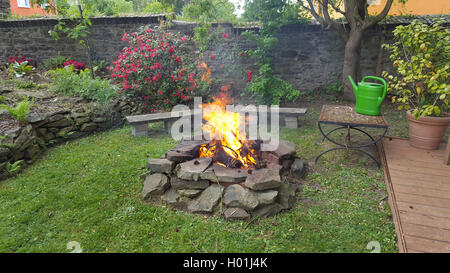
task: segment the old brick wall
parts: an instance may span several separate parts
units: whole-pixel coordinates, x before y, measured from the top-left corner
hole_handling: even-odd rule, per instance
[[[293,25],[283,27],[278,35],[279,41],[274,52],[274,70],[280,77],[293,84],[295,88],[304,91],[319,88],[339,79],[341,75],[344,51],[344,42],[333,33],[329,31],[324,31],[319,25]],[[86,54],[82,47],[70,38],[62,37],[56,42],[48,33],[58,21],[54,19],[32,19],[17,21],[0,21],[0,62],[4,62],[11,55],[23,55],[41,63],[59,52],[64,56],[69,56],[76,60],[86,61]],[[112,61],[116,59],[120,51],[126,44],[122,39],[123,34],[132,32],[141,26],[151,24],[158,24],[158,17],[105,17],[101,18],[92,18],[92,26],[90,30],[90,39],[97,57],[103,60]],[[389,41],[394,25],[385,25],[369,30],[363,43],[361,69],[363,75],[374,75],[382,36],[384,31],[388,37],[386,41]],[[240,35],[245,29],[235,28],[230,24],[221,24],[222,31],[231,35],[227,44],[231,53],[231,47],[236,46],[241,50],[253,48],[255,47]],[[172,30],[188,34],[192,34],[195,24],[175,21]],[[245,84],[244,77],[238,79],[228,79],[240,88]],[[389,60],[385,54],[383,61],[383,70],[391,67]],[[244,69],[256,69],[248,62],[242,64]]]

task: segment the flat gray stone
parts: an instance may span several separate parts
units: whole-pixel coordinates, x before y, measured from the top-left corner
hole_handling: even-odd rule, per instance
[[[33,112],[29,113],[29,114],[27,119],[29,123],[35,123],[43,121],[46,117],[46,115],[41,113]]]
[[[240,208],[227,208],[224,212],[224,216],[226,220],[243,220],[248,219],[250,218],[250,214],[245,211],[244,209]]]
[[[198,158],[189,161],[178,164],[176,168],[176,173],[178,178],[181,179],[188,180],[192,180],[196,181],[200,179],[200,174],[206,170],[211,164],[213,159],[209,158]]]
[[[223,166],[217,164],[213,164],[211,168],[217,178],[219,182],[238,183],[245,181],[246,178],[248,174],[246,170],[242,169],[234,168],[227,168]]]
[[[252,174],[248,175],[245,182],[245,186],[253,190],[264,190],[278,188],[281,184],[281,180],[279,172],[279,168],[269,167],[264,169],[254,170]]]
[[[281,206],[277,203],[272,203],[274,204],[271,204],[264,206],[261,207],[252,212],[252,214],[261,217],[269,217],[274,216],[282,210]]]
[[[204,191],[200,189],[182,189],[177,192],[182,196],[189,197],[187,198],[192,198],[196,197],[202,193],[200,192]]]
[[[210,182],[206,180],[199,180],[195,181],[191,180],[183,180],[176,177],[172,177],[170,181],[171,186],[175,189],[180,190],[186,189],[201,190],[205,189],[210,186]]]
[[[288,141],[282,140],[281,139],[277,148],[274,152],[280,159],[283,159],[287,157],[291,157],[295,156],[296,152],[296,147],[294,143]]]
[[[203,191],[200,195],[200,196],[195,199],[188,202],[188,206],[187,207],[190,212],[212,212],[214,208],[219,202],[222,196],[223,191],[224,189],[225,188],[216,184],[213,184]]]
[[[166,189],[170,186],[169,179],[163,174],[155,173],[157,174],[152,174],[147,176],[144,182],[144,184],[143,189],[141,193],[141,197],[145,200],[149,198],[153,195],[160,195],[164,193]]]
[[[260,206],[274,203],[278,194],[278,192],[274,190],[263,191],[257,192],[245,189],[240,185],[236,184],[228,187],[225,190],[223,202],[227,207],[238,207],[246,210],[251,211]]]
[[[165,192],[161,197],[162,201],[168,204],[174,204],[178,202],[180,198],[180,195],[177,190],[173,189],[174,188],[169,188],[169,189],[165,191]]]
[[[93,123],[86,123],[82,125],[80,131],[83,132],[90,132],[95,130],[98,126],[97,124],[92,122]]]
[[[229,186],[225,189],[224,195],[223,202],[227,207],[237,207],[245,209],[250,211],[255,209],[259,204],[258,200],[255,195],[241,186],[237,184]]]
[[[296,199],[295,197],[296,187],[295,185],[291,185],[287,183],[283,183],[278,189],[278,196],[276,202],[280,205],[282,209],[288,209],[292,208],[293,204],[294,204]]]
[[[172,171],[175,165],[176,164],[172,161],[165,159],[150,158],[147,165],[149,170],[154,173],[163,173],[170,174]]]

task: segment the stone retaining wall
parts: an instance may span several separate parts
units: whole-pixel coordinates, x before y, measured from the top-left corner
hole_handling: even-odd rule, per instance
[[[136,107],[129,102],[120,100],[111,103],[107,108],[111,110],[104,114],[97,113],[81,108],[54,111],[54,112],[43,113],[33,112],[28,117],[28,124],[22,126],[18,126],[5,132],[0,140],[0,172],[0,180],[8,177],[7,166],[8,162],[13,163],[22,160],[22,167],[33,162],[49,147],[71,140],[85,136],[93,132],[103,130],[124,124],[125,116],[129,115],[136,111]]]

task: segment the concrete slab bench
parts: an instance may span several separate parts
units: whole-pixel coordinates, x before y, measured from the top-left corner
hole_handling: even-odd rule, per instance
[[[178,119],[182,116],[193,116],[192,111],[180,111],[178,112],[169,112],[149,114],[129,116],[125,117],[130,125],[131,125],[132,129],[132,136],[148,136],[148,124],[150,123],[163,121],[165,129],[170,134],[170,129],[173,122]],[[280,118],[283,122],[279,125],[289,128],[298,128],[298,117],[306,114],[307,110],[306,108],[292,108],[280,107],[279,112]]]

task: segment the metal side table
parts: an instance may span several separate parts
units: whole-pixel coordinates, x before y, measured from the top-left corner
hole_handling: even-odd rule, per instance
[[[375,156],[368,152],[361,149],[373,145],[376,147],[376,143],[381,140],[386,133],[388,128],[388,124],[383,116],[369,116],[360,114],[355,112],[353,107],[347,106],[323,105],[318,121],[318,127],[325,140],[325,139],[339,146],[326,150],[316,157],[315,164],[321,156],[331,151],[349,149],[358,151],[365,154],[375,161],[378,167],[381,168],[381,163]],[[365,134],[368,138],[368,142],[363,144],[352,145],[351,140],[351,130],[355,130]],[[331,133],[338,131],[339,130],[347,130],[347,134],[342,143],[337,142],[329,137]],[[361,128],[379,128],[384,130],[381,135],[376,138]],[[336,127],[325,133],[322,127],[323,124],[336,125]]]

